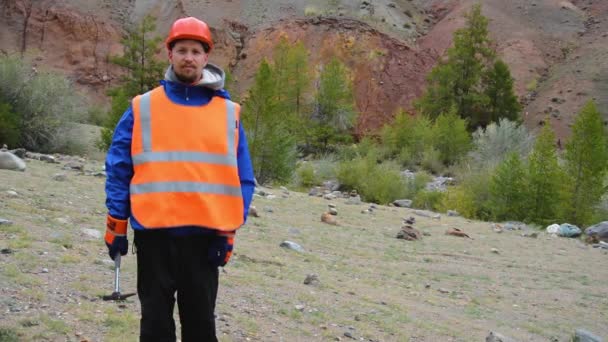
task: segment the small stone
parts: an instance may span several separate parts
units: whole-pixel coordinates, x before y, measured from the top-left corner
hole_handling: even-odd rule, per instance
[[[338,214],[338,210],[337,212],[336,208],[331,208],[330,206],[329,211],[329,213],[332,215],[337,216]]]
[[[260,216],[255,206],[250,206],[249,211],[249,216],[256,217],[260,217]]]
[[[499,254],[499,250],[495,248],[493,248],[492,247],[491,252],[495,254]]]
[[[5,192],[8,193],[6,194],[10,197],[18,197],[18,193],[14,191],[10,190]]]
[[[49,272],[48,268],[44,268],[40,271],[43,273],[49,273]]]
[[[447,213],[448,216],[453,217],[457,217],[461,215],[457,212],[458,211],[453,210],[448,210]]]
[[[56,181],[66,181],[67,179],[67,175],[63,173],[58,173],[53,175],[52,179]]]
[[[297,304],[296,306],[295,304],[295,309],[298,311],[303,312],[305,308],[305,306],[301,304]]]
[[[13,252],[13,250],[9,248],[2,248],[4,249],[0,250],[0,253],[3,254],[7,255],[8,254],[12,254]]]
[[[443,288],[439,288],[438,291],[445,294],[449,294],[451,291],[447,289]]]
[[[0,225],[12,225],[13,223],[13,222],[7,219],[0,218]]]
[[[320,283],[318,275],[313,273],[314,274],[308,274],[305,279],[304,282],[304,284],[309,285],[316,285]]]

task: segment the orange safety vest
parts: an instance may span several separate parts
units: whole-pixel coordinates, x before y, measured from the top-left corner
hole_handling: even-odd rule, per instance
[[[162,87],[158,87],[145,94],[135,97],[133,101],[134,120],[131,151],[134,173],[130,186],[131,211],[136,220],[147,228],[164,228],[190,226],[199,226],[224,231],[232,231],[242,226],[244,207],[238,173],[236,150],[238,145],[240,105],[215,95],[208,104],[201,106],[186,106],[173,103],[167,96]]]

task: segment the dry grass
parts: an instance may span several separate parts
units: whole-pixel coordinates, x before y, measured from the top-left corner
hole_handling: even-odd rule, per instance
[[[607,293],[608,273],[604,272],[607,253],[586,246],[576,239],[553,238],[541,232],[538,239],[524,238],[517,232],[494,233],[488,223],[443,216],[439,221],[417,216],[415,227],[431,234],[418,243],[395,239],[402,217],[413,216],[413,210],[381,206],[372,215],[360,213],[368,205],[352,206],[337,199],[339,227],[320,223],[320,214],[327,209],[328,201],[293,192],[283,199],[281,190],[271,190],[277,197],[272,199],[257,197],[253,201],[263,217],[249,219],[248,223],[237,235],[235,255],[221,276],[217,326],[221,341],[314,341],[349,340],[345,335],[376,341],[480,341],[492,330],[522,341],[547,341],[551,336],[565,342],[576,328],[586,328],[601,336],[608,336],[608,302]],[[11,248],[12,254],[0,254],[0,302],[5,308],[0,325],[8,334],[17,333],[22,340],[44,339],[54,341],[86,339],[93,341],[137,341],[139,304],[135,298],[121,306],[99,300],[99,295],[112,292],[113,272],[102,241],[89,238],[81,232],[82,228],[102,230],[105,212],[102,179],[69,172],[67,182],[56,182],[50,178],[61,166],[28,160],[28,171],[21,173],[0,170],[0,217],[15,221],[11,226],[0,226],[0,248]],[[130,255],[124,259],[122,278],[123,292],[135,290],[135,257]],[[464,239],[443,234],[448,227],[459,227],[474,238]],[[279,246],[284,239],[296,242],[306,250],[303,254]],[[317,273],[319,285],[304,285],[304,280],[309,273]],[[18,197],[9,197],[5,192],[12,189],[19,193]],[[101,167],[98,161],[86,167]]]

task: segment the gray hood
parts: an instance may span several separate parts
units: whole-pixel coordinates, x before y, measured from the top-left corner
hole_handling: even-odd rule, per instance
[[[199,83],[195,86],[200,86],[208,88],[215,90],[220,90],[224,88],[225,78],[225,74],[223,70],[219,67],[211,63],[207,63],[207,65],[203,69],[203,76]],[[172,66],[169,66],[165,74],[165,80],[173,82],[182,83],[177,77],[174,72]]]

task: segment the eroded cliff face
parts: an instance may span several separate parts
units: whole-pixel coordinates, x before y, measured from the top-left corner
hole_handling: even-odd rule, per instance
[[[238,81],[236,91],[242,93],[247,90],[262,58],[271,58],[273,50],[281,35],[293,42],[301,40],[310,52],[309,63],[314,69],[336,55],[352,70],[357,107],[361,113],[356,130],[357,135],[375,130],[390,121],[398,108],[412,109],[412,100],[421,94],[426,83],[426,75],[451,44],[453,31],[465,25],[463,15],[476,0],[382,0],[354,2],[343,0],[331,2],[316,0],[225,0],[219,1],[166,0],[0,0],[0,54],[16,54],[32,60],[38,69],[48,68],[60,71],[72,79],[92,102],[107,103],[106,90],[116,84],[123,70],[110,63],[108,56],[122,53],[121,37],[125,26],[151,13],[157,18],[157,33],[163,38],[174,19],[185,16],[203,17],[211,26],[216,48],[209,60],[225,68],[232,68],[232,73]],[[604,96],[608,81],[607,47],[608,31],[608,2],[601,0],[537,0],[533,2],[525,0],[485,0],[482,12],[490,19],[489,29],[499,54],[508,64],[515,79],[516,90],[524,102],[524,121],[532,128],[549,115],[560,137],[566,137],[574,117],[584,102],[594,97],[600,104],[600,108],[608,117],[608,97]],[[161,50],[158,58],[166,58],[166,51]]]
[[[38,69],[51,69],[64,73],[74,82],[80,85],[85,92],[99,100],[103,98],[104,90],[110,85],[120,71],[114,66],[108,63],[108,56],[119,53],[123,50],[120,43],[121,31],[120,26],[108,19],[92,14],[79,13],[57,1],[45,0],[38,1],[20,0],[4,0],[0,8],[0,46],[4,54],[15,54],[31,60]]]
[[[250,36],[243,52],[248,57],[240,60],[233,73],[239,77],[239,92],[244,91],[250,84],[259,62],[264,57],[271,59],[274,47],[281,37],[285,37],[291,42],[302,41],[310,52],[309,64],[313,72],[320,65],[328,62],[335,55],[351,69],[354,88],[356,105],[361,113],[356,128],[357,135],[376,130],[391,119],[399,108],[410,108],[412,100],[421,94],[427,72],[432,68],[436,57],[431,51],[421,51],[374,29],[366,24],[355,20],[331,18],[312,18],[287,21],[255,33]]]

